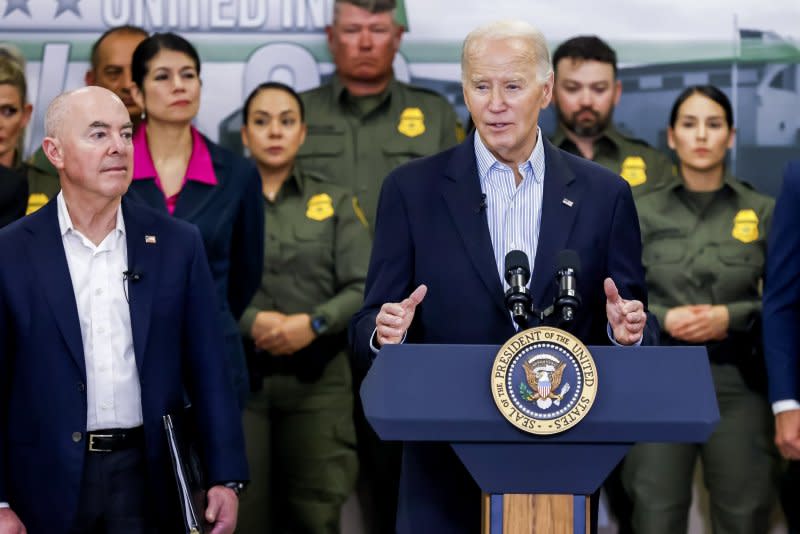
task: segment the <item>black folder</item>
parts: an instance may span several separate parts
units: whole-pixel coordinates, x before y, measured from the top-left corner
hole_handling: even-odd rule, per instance
[[[176,429],[171,415],[167,414],[163,418],[168,448],[172,463],[180,509],[186,534],[202,534],[206,531],[203,513],[205,509],[206,495],[202,473],[198,456],[191,444],[191,437],[184,427],[184,432],[180,432]]]

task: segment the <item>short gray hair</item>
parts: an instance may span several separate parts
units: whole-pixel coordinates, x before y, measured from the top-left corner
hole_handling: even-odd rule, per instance
[[[552,72],[552,66],[546,40],[542,32],[527,22],[515,20],[503,20],[489,23],[472,30],[464,40],[461,58],[462,82],[466,82],[466,74],[471,56],[478,52],[486,41],[515,39],[521,41],[524,45],[523,55],[528,59],[533,62],[536,70],[538,81],[543,84]]]

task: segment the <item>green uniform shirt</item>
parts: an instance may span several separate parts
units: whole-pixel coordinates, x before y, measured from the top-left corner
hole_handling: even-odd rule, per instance
[[[319,175],[296,168],[283,184],[273,203],[265,199],[265,230],[264,267],[260,286],[240,321],[240,330],[248,337],[257,311],[272,310],[287,314],[304,313],[325,318],[328,326],[327,333],[337,333],[345,330],[351,317],[361,306],[369,258],[364,253],[371,245],[369,233],[358,211],[353,196],[344,188],[328,181]]]
[[[302,94],[305,107],[308,135],[297,157],[306,169],[316,170],[353,191],[361,205],[371,228],[373,229],[378,198],[383,180],[396,167],[414,158],[433,154],[450,147],[463,140],[463,130],[453,109],[446,99],[434,92],[392,80],[386,91],[379,95],[353,98],[335,75],[332,82]]]
[[[28,160],[26,173],[28,178],[29,192],[29,198],[27,212],[29,214],[37,210],[58,194],[60,190],[60,184],[57,171],[49,161],[40,147]]]
[[[681,182],[640,196],[637,201],[643,244],[643,258],[648,288],[649,310],[654,313],[663,327],[666,313],[672,307],[693,304],[727,305],[729,312],[729,332],[746,332],[751,319],[761,311],[760,284],[764,267],[767,237],[775,200],[756,192],[727,174],[722,188],[712,193],[694,193],[687,190]]]
[[[600,138],[595,142],[593,161],[618,174],[629,183],[635,198],[651,190],[667,185],[676,180],[673,164],[665,155],[651,147],[642,141],[624,136],[612,126],[609,126]],[[567,137],[560,124],[551,141],[558,147],[578,156],[583,156],[574,142]]]

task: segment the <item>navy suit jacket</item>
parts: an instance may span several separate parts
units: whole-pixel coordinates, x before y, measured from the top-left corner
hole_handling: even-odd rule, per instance
[[[85,434],[87,424],[86,371],[77,307],[58,223],[55,198],[40,210],[0,230],[0,327],[0,499],[9,502],[31,534],[67,532],[76,512],[86,451]],[[223,340],[214,304],[216,296],[200,236],[195,227],[123,198],[122,208],[126,229],[128,265],[141,274],[140,280],[127,284],[133,342],[141,389],[148,474],[148,493],[155,517],[166,518],[177,506],[162,420],[163,414],[182,414],[185,388],[194,407],[209,483],[248,479],[241,422],[233,391],[226,377]],[[146,243],[145,235],[154,236],[156,243]]]
[[[196,225],[200,230],[217,292],[220,311],[220,319],[224,330],[230,376],[242,407],[249,392],[249,381],[237,321],[260,285],[263,265],[264,227],[263,202],[260,178],[252,162],[236,155],[205,138],[218,184],[210,185],[190,180],[185,183],[180,193],[173,215]],[[137,179],[132,182],[127,195],[168,214],[164,196],[153,179]]]
[[[785,171],[783,185],[775,206],[768,240],[766,269],[763,302],[763,338],[768,377],[769,402],[789,399],[800,400],[800,288],[800,159],[789,163]]]
[[[516,332],[505,304],[503,285],[496,266],[485,210],[480,209],[481,193],[472,135],[460,145],[433,156],[410,162],[391,173],[384,182],[378,207],[374,243],[362,309],[354,316],[351,326],[351,345],[358,362],[368,365],[374,356],[370,348],[370,337],[375,327],[375,316],[384,302],[401,302],[419,283],[428,285],[428,294],[418,308],[406,342],[431,343],[502,344]],[[531,292],[538,310],[551,305],[556,294],[555,277],[559,250],[574,249],[582,262],[577,284],[583,301],[570,330],[587,344],[609,344],[603,279],[612,276],[624,298],[646,301],[645,277],[641,261],[641,242],[638,221],[630,189],[623,179],[598,165],[557,149],[545,139],[545,171],[539,243],[532,265]],[[426,444],[407,445],[404,450],[398,516],[398,532],[464,533],[478,530],[480,506],[477,487],[448,447]],[[645,330],[650,338],[658,332],[650,323]]]

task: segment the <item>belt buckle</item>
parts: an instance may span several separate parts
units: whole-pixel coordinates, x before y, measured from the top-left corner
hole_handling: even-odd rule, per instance
[[[94,442],[94,438],[112,438],[112,435],[104,434],[93,434],[89,433],[89,441],[88,450],[91,452],[112,452],[112,449],[95,447]]]

